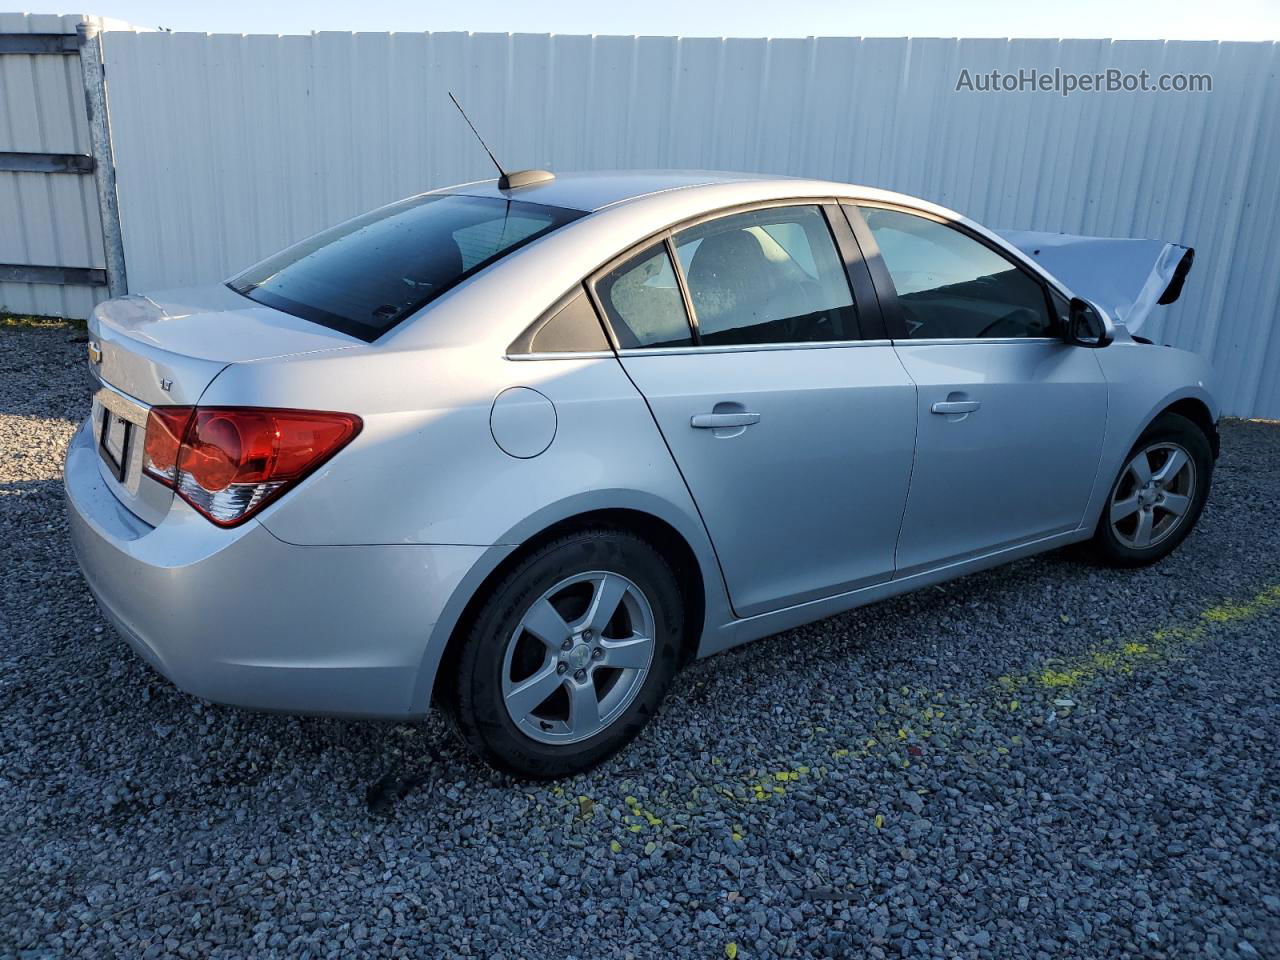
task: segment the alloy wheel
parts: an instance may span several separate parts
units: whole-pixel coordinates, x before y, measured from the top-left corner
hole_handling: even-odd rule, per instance
[[[544,744],[566,744],[584,740],[606,729],[628,708],[642,687],[653,660],[656,627],[652,606],[640,588],[628,578],[608,571],[590,571],[561,580],[531,604],[507,642],[502,669],[502,696],[510,718],[525,735]]]
[[[1113,534],[1121,544],[1132,549],[1145,549],[1156,546],[1170,536],[1191,510],[1196,490],[1196,469],[1194,461],[1186,449],[1176,443],[1160,442],[1151,445],[1138,452],[1126,465],[1116,486],[1109,507],[1109,520]]]

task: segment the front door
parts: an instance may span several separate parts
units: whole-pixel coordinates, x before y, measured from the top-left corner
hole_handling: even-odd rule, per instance
[[[1066,344],[1058,334],[1066,302],[1033,273],[974,235],[938,219],[898,209],[864,207],[860,210],[883,266],[893,287],[881,302],[896,302],[895,349],[918,391],[916,457],[896,558],[897,577],[1079,528],[1097,473],[1107,416],[1107,386],[1093,349]]]
[[[751,616],[888,580],[908,485],[914,448],[916,392],[889,342],[863,339],[863,327],[875,331],[880,320],[855,307],[848,279],[847,247],[837,248],[821,205],[769,207],[721,217],[681,231],[621,263],[595,280],[594,289],[617,338],[621,362],[647,401],[709,531],[737,614]]]

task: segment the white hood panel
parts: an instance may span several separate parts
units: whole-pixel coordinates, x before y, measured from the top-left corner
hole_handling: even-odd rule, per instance
[[[1156,306],[1176,301],[1194,257],[1194,250],[1179,244],[1147,239],[1105,238],[1015,230],[996,230],[998,235],[1030,257],[1061,282],[1075,295],[1089,300],[1106,311],[1115,323],[1124,325],[1130,333],[1137,333]]]

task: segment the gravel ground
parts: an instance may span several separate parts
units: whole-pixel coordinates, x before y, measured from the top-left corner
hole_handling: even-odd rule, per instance
[[[71,558],[59,477],[63,446],[88,405],[82,334],[64,329],[0,331],[0,956],[490,956],[593,960],[617,957],[1255,957],[1280,955],[1280,654],[1280,484],[1280,425],[1227,423],[1214,493],[1199,529],[1175,555],[1151,570],[1112,573],[1053,554],[840,616],[698,664],[681,676],[662,714],[637,743],[601,770],[554,786],[511,782],[471,762],[436,718],[413,726],[262,716],[211,705],[179,692],[141,663],[100,618]]]

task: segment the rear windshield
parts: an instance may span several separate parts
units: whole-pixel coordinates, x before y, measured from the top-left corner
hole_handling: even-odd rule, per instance
[[[291,247],[247,270],[228,283],[234,290],[254,300],[370,342],[456,284],[510,252],[583,215],[581,211],[501,199],[442,194],[414,198],[379,209],[339,225]]]

